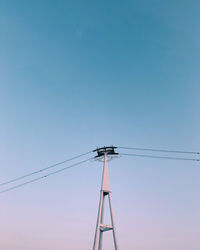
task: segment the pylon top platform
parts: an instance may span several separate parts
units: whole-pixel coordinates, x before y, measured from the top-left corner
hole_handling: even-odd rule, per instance
[[[115,149],[118,147],[112,146],[107,147],[103,146],[105,147],[98,148],[94,150],[93,151],[93,152],[97,152],[97,156],[95,156],[95,158],[99,158],[105,155],[106,152],[107,156],[115,156],[119,154],[115,152]]]

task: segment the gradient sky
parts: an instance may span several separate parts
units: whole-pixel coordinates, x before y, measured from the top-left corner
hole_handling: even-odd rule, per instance
[[[0,182],[39,169],[100,146],[111,145],[159,148],[181,150],[200,151],[200,69],[200,2],[195,0],[147,0],[103,1],[25,0],[0,0],[0,7],[0,153]],[[124,156],[109,163],[113,203],[120,249],[125,250],[200,250],[200,195],[200,164],[193,162],[137,158],[129,158]],[[92,161],[81,166],[4,194],[0,195],[0,250],[85,250],[92,249],[98,207],[102,168],[99,162]],[[104,238],[104,250],[113,249],[110,231]]]

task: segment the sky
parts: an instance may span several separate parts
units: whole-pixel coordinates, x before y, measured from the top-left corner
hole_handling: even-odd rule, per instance
[[[94,1],[34,0],[0,0],[0,132],[0,183],[94,149],[98,147],[111,145],[193,151],[199,151],[200,147],[200,69],[200,2],[196,0],[169,0],[165,1],[157,0]],[[141,158],[122,156],[109,162],[109,167],[113,206],[120,249],[133,250],[200,250],[200,207],[199,190],[200,166],[198,162]],[[96,224],[102,169],[102,163],[92,160],[77,167],[39,181],[0,195],[0,233],[1,237],[0,250],[85,250],[92,249]],[[114,250],[111,232],[105,233],[103,249]],[[66,163],[63,167],[70,165]]]

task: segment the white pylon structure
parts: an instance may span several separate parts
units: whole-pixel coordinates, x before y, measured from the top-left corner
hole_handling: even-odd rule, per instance
[[[103,233],[108,231],[111,230],[113,231],[113,235],[114,245],[115,250],[119,250],[117,241],[115,223],[113,213],[110,185],[109,181],[108,162],[108,157],[111,157],[118,154],[113,150],[117,147],[105,147],[94,150],[94,152],[98,152],[96,158],[104,158],[104,165],[102,179],[102,184],[100,194],[99,210],[98,211],[97,222],[95,236],[94,241],[93,250],[102,250],[102,247]],[[104,224],[104,206],[105,198],[108,197],[110,210],[111,221],[111,225],[108,225]]]

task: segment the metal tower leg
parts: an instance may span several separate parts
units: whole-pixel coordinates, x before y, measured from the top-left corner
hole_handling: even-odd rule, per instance
[[[105,195],[103,192],[103,199],[102,204],[101,217],[100,224],[103,225],[104,215],[104,207],[105,199]],[[102,250],[102,245],[103,237],[103,233],[100,229],[99,243],[99,250]]]
[[[114,242],[115,250],[119,250],[117,242],[116,232],[114,220],[113,211],[112,207],[111,194],[109,180],[108,168],[107,161],[107,154],[105,151],[104,156],[104,165],[102,181],[102,186],[100,194],[99,210],[98,211],[97,222],[95,236],[93,248],[93,250],[102,250],[102,247],[103,233],[107,231],[112,230],[113,232],[113,238]],[[110,211],[111,221],[111,225],[105,225],[103,220],[104,218],[104,205],[105,197],[108,196],[109,202]]]
[[[111,195],[109,192],[109,199],[110,211],[111,219],[113,234],[114,243],[115,247],[115,250],[118,250],[119,249],[118,246],[116,234],[116,230],[114,218],[113,213],[112,204]]]

